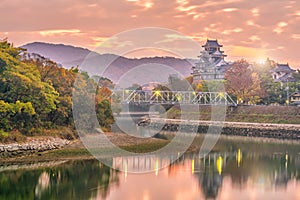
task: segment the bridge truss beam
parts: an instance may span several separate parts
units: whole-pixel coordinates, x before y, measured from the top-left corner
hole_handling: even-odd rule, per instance
[[[195,104],[202,105],[222,105],[235,106],[237,105],[232,99],[226,92],[205,92],[183,91],[153,91],[147,90],[149,91],[139,90],[113,90],[112,97],[117,99],[123,103],[137,103],[160,104],[184,104],[191,105]]]

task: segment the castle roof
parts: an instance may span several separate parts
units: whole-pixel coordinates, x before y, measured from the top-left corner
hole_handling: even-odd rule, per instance
[[[229,64],[225,61],[223,60],[225,59],[219,59],[218,61],[214,63],[217,67],[228,65]]]
[[[224,51],[221,51],[217,50],[209,54],[213,57],[219,57],[224,56],[224,57],[228,56],[224,54]]]
[[[288,73],[292,73],[296,70],[291,69],[288,63],[286,64],[277,64],[276,68],[271,71],[276,72],[283,72]]]
[[[219,56],[223,55],[223,53],[217,50],[211,54],[214,55],[218,56],[219,54]]]
[[[217,40],[210,40],[208,38],[206,44],[201,47],[221,47],[224,45],[220,45]]]
[[[277,81],[282,82],[294,82],[295,80],[296,79],[292,77],[288,74],[286,74],[284,75],[278,79],[275,80],[275,82],[279,82]]]

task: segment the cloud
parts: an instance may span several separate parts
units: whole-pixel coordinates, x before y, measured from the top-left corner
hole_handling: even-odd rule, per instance
[[[112,48],[115,49],[120,49],[124,47],[130,46],[134,46],[133,45],[132,41],[128,40],[121,39],[116,36],[112,36],[114,37],[111,37],[102,41],[101,40],[99,44],[101,44],[96,48],[100,50],[100,49],[104,52],[106,52],[102,50],[105,49],[111,50]]]
[[[202,43],[205,38],[219,39],[227,50],[234,46],[243,46],[247,48],[264,49],[272,49],[270,57],[286,59],[290,62],[300,63],[300,59],[297,52],[300,44],[299,34],[300,26],[300,1],[288,1],[276,0],[268,1],[256,0],[252,1],[242,0],[226,0],[222,1],[214,0],[205,1],[193,0],[176,0],[163,2],[159,0],[104,0],[100,2],[95,0],[84,1],[80,0],[68,0],[64,1],[58,0],[47,1],[25,0],[15,0],[11,1],[1,1],[0,6],[0,38],[6,37],[16,45],[20,45],[32,41],[42,41],[58,43],[64,43],[91,48],[101,44],[102,39],[111,37],[117,33],[131,29],[151,26],[169,28],[180,32]],[[181,38],[163,38],[180,44]],[[283,47],[288,54],[284,56],[278,47]],[[131,45],[123,41],[122,45]]]
[[[256,35],[254,35],[249,38],[249,39],[254,42],[256,41],[260,41],[262,39]]]
[[[280,34],[285,30],[283,28],[287,26],[288,24],[288,23],[281,21],[283,22],[279,22],[276,27],[277,28],[273,29],[274,32],[278,34]]]
[[[239,9],[237,8],[224,8],[223,11],[226,12],[230,12],[237,11]]]
[[[71,34],[69,33],[73,34],[77,34],[81,32],[79,29],[59,29],[57,30],[49,30],[39,31],[39,34],[43,36],[49,36],[58,35]]]
[[[248,26],[259,27],[261,27],[253,21],[251,20],[247,20],[246,23]]]
[[[265,57],[265,59],[267,54],[266,50],[258,48],[247,47],[241,46],[232,46],[231,49],[230,53],[232,57],[241,58],[246,58],[251,60],[255,60],[260,59]]]
[[[257,17],[260,16],[260,10],[258,8],[254,8],[250,10],[252,11],[251,12],[253,16],[253,17]]]
[[[134,3],[134,4],[139,6],[142,7],[147,10],[148,9],[152,8],[154,4],[151,0],[127,0],[125,1],[130,2]]]
[[[187,36],[176,34],[166,34],[168,35],[164,35],[164,36],[166,39],[159,41],[155,42],[157,43],[172,42],[176,41],[177,40],[186,40],[190,38]]]
[[[300,40],[300,34],[294,34],[293,33],[292,38],[296,40]]]
[[[223,35],[229,35],[233,33],[239,33],[243,31],[243,29],[241,28],[234,28],[236,29],[225,30],[221,32]]]

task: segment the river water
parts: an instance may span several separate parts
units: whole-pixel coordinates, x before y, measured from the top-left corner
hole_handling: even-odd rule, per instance
[[[116,157],[111,160],[111,164],[117,168],[118,164],[139,168],[154,169],[149,173],[136,174],[118,171],[105,166],[97,160],[85,160],[50,162],[0,166],[0,199],[6,200],[47,199],[81,199],[126,200],[177,200],[212,199],[225,200],[240,199],[245,200],[268,199],[277,200],[275,199],[295,200],[300,199],[300,148],[299,143],[267,142],[260,139],[255,140],[224,138],[219,142],[215,151],[202,158],[197,154],[185,154],[167,167],[159,169],[160,163],[167,162],[168,158],[160,158],[152,157],[148,159],[141,157]]]

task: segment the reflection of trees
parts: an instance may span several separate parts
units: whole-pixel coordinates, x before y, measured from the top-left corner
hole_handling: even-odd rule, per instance
[[[0,199],[90,199],[95,197],[100,194],[102,198],[106,197],[109,191],[109,187],[111,183],[119,183],[118,173],[110,168],[100,164],[98,161],[92,160],[88,161],[75,161],[51,168],[26,171],[23,170],[11,171],[0,174]]]
[[[208,158],[202,159],[195,163],[195,168],[200,170],[202,172],[193,174],[197,177],[201,189],[207,199],[215,199],[222,184],[223,176],[229,176],[231,179],[234,186],[240,188],[244,187],[250,178],[254,184],[263,184],[264,187],[269,188],[273,186],[278,187],[286,187],[288,182],[293,178],[300,179],[300,156],[295,155],[293,156],[283,154],[277,155],[265,155],[249,154],[243,155],[243,158],[238,165],[236,155],[231,155],[227,154],[228,156],[223,158],[225,161],[222,174],[218,173],[217,159],[212,155]]]
[[[214,199],[216,198],[220,187],[222,183],[222,176],[220,175],[216,172],[211,172],[213,171],[207,172],[205,171],[201,179],[199,175],[199,183],[201,186],[203,191],[206,198],[209,199],[213,198]]]
[[[199,186],[201,186],[203,192],[206,199],[214,199],[217,197],[219,189],[221,186],[223,177],[222,176],[217,170],[213,159],[210,160],[206,159],[206,162],[201,166],[198,167],[203,168],[203,173],[197,173],[193,174],[197,177],[199,184]]]
[[[274,156],[265,156],[253,154],[248,155],[243,157],[243,162],[239,168],[234,159],[228,162],[226,167],[224,173],[230,176],[234,185],[242,188],[246,183],[248,179],[252,179],[254,183],[258,183],[262,184],[267,187],[274,186],[272,185],[279,186],[287,186],[288,181],[294,178],[299,179],[299,177],[294,177],[297,173],[298,175],[300,170],[299,163],[297,167],[297,160],[299,160],[299,156],[291,156],[286,158],[285,154]]]
[[[222,169],[219,172],[217,168],[218,157],[209,156],[204,159],[196,159],[195,158],[193,162],[191,162],[193,166],[189,166],[189,167],[194,175],[196,177],[199,184],[200,189],[202,190],[204,195],[206,199],[214,199],[217,197],[220,186],[221,188],[223,178],[222,175]],[[169,174],[173,174],[177,172],[176,171],[186,167],[183,166],[187,164],[186,159],[190,158],[189,156],[185,156],[185,158],[182,156],[172,164],[169,167]],[[196,170],[201,172],[193,172],[193,169],[198,169]],[[192,156],[190,157],[197,158],[197,156]],[[222,160],[222,165],[223,165],[224,162]],[[221,168],[223,167],[222,166],[218,166]]]
[[[34,194],[34,188],[39,176],[41,172],[31,171],[20,170],[16,171],[4,172],[0,173],[0,199],[35,199]]]

